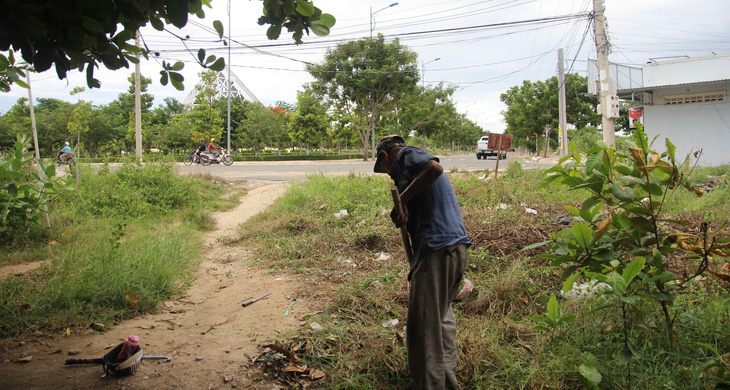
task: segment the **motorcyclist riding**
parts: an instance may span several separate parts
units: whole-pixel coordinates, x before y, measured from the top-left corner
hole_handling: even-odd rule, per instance
[[[60,150],[60,154],[59,158],[62,162],[66,162],[68,159],[73,157],[73,151],[70,146],[69,142],[64,142],[64,147]]]
[[[200,161],[200,153],[204,152],[207,150],[204,139],[201,139],[200,142],[198,149],[195,152],[195,161],[196,163]]]
[[[208,146],[208,152],[213,154],[215,159],[216,158],[219,156],[219,151],[222,151],[222,148],[214,145],[216,144],[214,144],[215,139],[211,139],[210,143]]]

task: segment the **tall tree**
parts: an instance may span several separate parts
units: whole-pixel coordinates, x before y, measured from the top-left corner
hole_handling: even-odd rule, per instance
[[[534,134],[548,136],[552,142],[553,146],[557,145],[559,117],[558,104],[558,81],[556,75],[546,81],[533,82],[526,79],[520,86],[514,86],[500,96],[500,100],[507,105],[507,110],[502,113],[507,124],[506,133],[514,135],[514,142],[515,146],[524,145],[531,148],[536,148]],[[587,91],[587,78],[575,74],[567,74],[566,82],[567,123],[577,129],[581,129],[589,125],[595,125],[600,122],[600,118],[596,113],[597,99],[584,96]],[[546,134],[546,128],[556,130]]]
[[[67,125],[69,132],[76,134],[77,141],[75,147],[77,156],[81,156],[82,152],[81,137],[81,133],[85,133],[89,131],[89,118],[91,111],[91,103],[87,102],[80,98],[72,111],[70,120]],[[70,93],[72,95],[77,95],[83,93],[86,89],[83,87],[74,87]]]
[[[93,110],[89,123],[89,131],[86,137],[86,141],[87,151],[93,156],[97,156],[101,154],[107,154],[118,155],[125,147],[126,135],[128,128],[128,116],[126,116],[119,101],[115,100],[107,105],[97,107]]]
[[[280,154],[285,144],[290,144],[291,140],[288,131],[291,120],[292,113],[288,109],[278,106],[274,107],[269,107],[269,110],[272,115],[266,117],[269,122],[271,122],[269,126],[269,133],[267,138],[272,145],[276,145]]]
[[[212,139],[219,141],[223,132],[223,119],[220,112],[215,107],[215,98],[218,92],[216,88],[216,80],[217,76],[216,72],[210,70],[199,73],[201,80],[200,84],[201,88],[196,96],[195,105],[190,114],[190,119],[193,126],[192,137],[193,140],[204,139],[208,142]]]
[[[63,142],[71,140],[68,128],[68,124],[71,119],[71,114],[74,108],[74,104],[58,99],[52,98],[38,98],[34,107],[38,137],[38,141],[42,156],[54,156],[57,150],[63,146]]]
[[[327,109],[312,92],[311,90],[304,90],[297,95],[297,109],[293,116],[289,125],[289,137],[296,143],[306,145],[307,154],[310,153],[312,143],[321,141],[327,134],[329,119],[327,113]]]
[[[230,109],[231,131],[231,135],[230,135],[232,143],[231,147],[235,148],[241,145],[235,145],[232,141],[242,138],[243,135],[238,133],[243,130],[242,123],[248,113],[256,103],[248,101],[241,97],[232,97]],[[225,128],[227,132],[228,108],[228,104],[227,97],[220,96],[214,103],[214,108],[219,112]]]
[[[398,39],[386,43],[381,33],[377,38],[366,38],[356,41],[350,41],[328,50],[323,63],[308,65],[307,69],[316,81],[311,85],[314,91],[325,98],[330,106],[343,115],[348,117],[351,124],[356,130],[363,146],[364,160],[368,159],[371,128],[376,128],[376,123],[381,114],[392,110],[404,95],[416,87],[419,77],[416,53],[399,43]]]
[[[456,108],[451,100],[455,87],[446,87],[441,83],[434,87],[417,87],[416,91],[406,96],[399,108],[397,118],[403,128],[417,131],[422,136],[422,148],[426,149],[425,143],[426,137],[446,130],[445,125],[447,120],[451,117],[456,115]]]
[[[452,143],[456,145],[473,147],[474,143],[483,135],[483,129],[471,120],[465,114],[459,113],[455,113],[446,118],[443,128],[438,132],[434,134],[433,139],[442,145],[446,148],[450,148]]]
[[[357,132],[351,124],[348,115],[347,117],[336,111],[329,113],[330,119],[330,127],[328,131],[329,139],[339,148],[353,148],[357,145],[361,145]]]
[[[164,133],[171,130],[169,124],[175,116],[182,113],[185,109],[183,103],[176,99],[168,96],[161,105],[151,110],[150,115],[149,131],[148,131],[150,139],[148,141],[151,146],[162,149],[166,146],[166,142],[162,142],[166,138]],[[189,135],[184,142],[189,143]]]
[[[159,141],[160,147],[170,150],[189,150],[197,146],[199,140],[193,141],[191,118],[190,113],[183,112],[174,116],[165,126],[165,130],[160,133],[160,139]]]
[[[12,135],[23,135],[30,136],[31,132],[30,109],[28,103],[29,99],[24,97],[17,99],[16,103],[11,108],[3,117],[7,122]]]
[[[285,122],[268,108],[258,103],[252,105],[245,119],[241,122],[242,130],[239,134],[238,144],[253,149],[257,155],[262,151],[265,145],[273,140],[275,135],[281,133],[286,129]]]

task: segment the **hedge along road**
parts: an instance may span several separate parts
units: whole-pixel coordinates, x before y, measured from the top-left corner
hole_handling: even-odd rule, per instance
[[[321,174],[334,176],[338,175],[357,174],[373,174],[373,161],[351,160],[329,160],[327,161],[278,161],[256,162],[235,162],[229,167],[219,164],[204,166],[197,164],[189,166],[177,164],[178,171],[183,174],[206,173],[229,180],[304,181],[309,175]],[[445,171],[477,171],[487,169],[494,170],[497,159],[478,160],[474,154],[464,154],[451,156],[439,157]],[[512,161],[519,161],[525,169],[552,167],[557,162],[557,158],[551,157],[534,162],[531,156],[524,156],[514,153],[508,153],[507,160],[500,160],[500,172],[504,171]]]

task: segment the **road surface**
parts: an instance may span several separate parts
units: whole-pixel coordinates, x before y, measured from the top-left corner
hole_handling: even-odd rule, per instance
[[[318,174],[331,175],[362,174],[373,174],[373,162],[358,160],[302,161],[243,162],[236,162],[232,165],[227,167],[219,164],[206,166],[195,164],[188,166],[177,164],[179,172],[184,174],[205,173],[220,177],[226,180],[242,180],[299,181],[306,180],[307,176]],[[445,171],[478,171],[487,169],[495,170],[496,159],[476,159],[474,154],[459,155],[440,157],[441,163]],[[539,159],[541,161],[533,161],[531,157],[522,156],[515,153],[509,153],[507,160],[501,160],[499,167],[500,172],[504,171],[512,161],[519,161],[524,169],[539,168],[548,168],[556,164],[556,158]]]

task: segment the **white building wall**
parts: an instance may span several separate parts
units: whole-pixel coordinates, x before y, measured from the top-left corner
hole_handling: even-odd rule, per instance
[[[730,104],[727,100],[722,102],[699,103],[676,105],[663,105],[663,98],[654,95],[654,104],[645,106],[644,126],[650,142],[659,134],[653,145],[653,149],[661,152],[665,150],[665,137],[669,139],[677,148],[676,157],[681,163],[687,154],[702,149],[702,154],[698,164],[705,166],[714,166],[730,164]]]
[[[697,83],[730,79],[730,54],[716,55],[696,58],[667,61],[655,63],[648,63],[643,66],[643,87],[651,87],[682,84]]]

